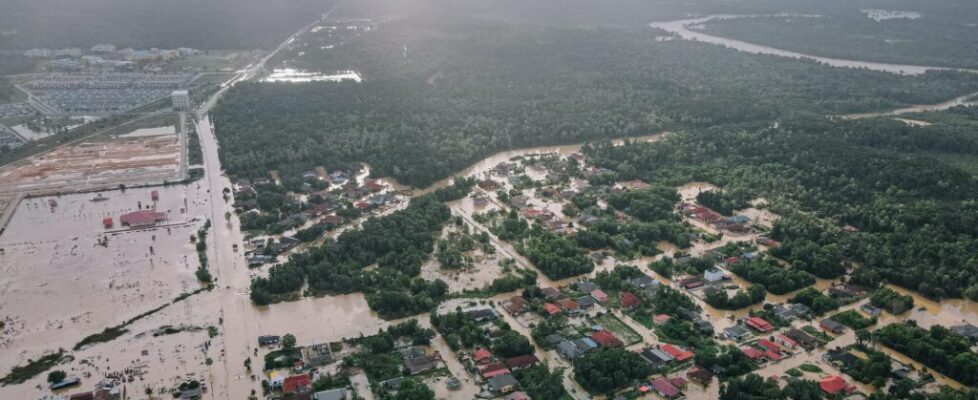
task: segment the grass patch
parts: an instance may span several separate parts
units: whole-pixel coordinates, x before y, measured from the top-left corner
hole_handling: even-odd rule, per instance
[[[854,310],[849,310],[833,315],[831,319],[850,328],[855,330],[867,328],[877,323],[877,318],[865,318],[858,312]]]
[[[654,330],[656,327],[654,323],[653,324],[652,314],[646,311],[644,312],[634,311],[626,314],[645,328]]]
[[[344,359],[344,365],[352,365],[364,370],[370,380],[374,382],[378,382],[403,376],[403,363],[400,355],[396,353],[390,353],[374,354],[366,352],[361,352],[352,355]]]
[[[110,129],[99,135],[106,136],[117,137],[121,135],[127,134],[139,129],[158,128],[156,127],[174,126],[176,130],[179,123],[179,119],[175,113],[166,112],[157,114],[151,114],[145,118],[140,119],[128,124]]]
[[[266,371],[281,368],[291,368],[297,360],[301,360],[301,354],[299,350],[295,349],[288,350],[284,349],[278,349],[270,352],[264,356],[264,370]]]
[[[834,338],[822,331],[812,326],[808,325],[801,328],[804,331],[812,336],[817,340],[823,345],[831,342]]]
[[[805,363],[796,368],[806,372],[816,373],[820,373],[824,371],[819,367],[815,365],[807,363]]]
[[[66,358],[65,350],[59,349],[58,353],[54,353],[44,356],[37,360],[30,360],[25,366],[16,366],[7,375],[0,379],[0,386],[5,386],[13,384],[20,384],[50,369]]]
[[[793,368],[786,371],[785,370],[785,374],[794,377],[799,377],[803,376],[804,373],[797,368]]]
[[[594,322],[602,326],[613,333],[617,337],[624,342],[626,346],[637,343],[642,342],[642,336],[615,316],[610,313],[607,313],[594,318]]]
[[[203,165],[203,156],[199,138],[196,128],[192,123],[187,123],[185,127],[187,131],[188,160],[188,164],[193,165]]]

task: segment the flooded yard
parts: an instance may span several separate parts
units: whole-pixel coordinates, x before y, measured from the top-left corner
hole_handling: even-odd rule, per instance
[[[331,74],[327,74],[296,69],[290,68],[274,69],[271,74],[264,79],[265,82],[287,82],[291,83],[310,82],[317,82],[321,81],[332,82],[348,81],[361,82],[362,78],[358,72],[354,71],[340,71]]]

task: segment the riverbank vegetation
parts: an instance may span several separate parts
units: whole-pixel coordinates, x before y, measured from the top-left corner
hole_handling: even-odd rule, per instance
[[[14,385],[22,383],[48,370],[61,363],[67,355],[63,349],[60,349],[56,352],[45,355],[36,360],[28,360],[27,364],[22,366],[16,366],[6,375],[0,379],[0,386]]]
[[[954,2],[925,2],[895,5],[896,10],[878,10],[866,8],[864,4],[830,0],[831,6],[820,10],[818,16],[764,16],[748,18],[718,19],[704,24],[711,34],[818,56],[865,61],[915,65],[929,65],[947,67],[978,68],[978,56],[973,45],[978,39],[978,32],[971,26],[974,10],[964,3]]]
[[[948,329],[939,325],[932,326],[929,330],[918,327],[912,323],[895,323],[882,328],[872,333],[873,340],[893,349],[967,386],[973,386],[978,385],[978,355],[971,350],[972,343],[966,337],[955,335]]]

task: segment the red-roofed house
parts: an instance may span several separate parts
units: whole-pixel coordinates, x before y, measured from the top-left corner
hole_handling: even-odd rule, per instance
[[[499,375],[508,374],[510,371],[503,363],[499,362],[494,362],[492,363],[486,364],[480,367],[480,373],[483,377],[487,379]]]
[[[653,323],[656,325],[660,325],[665,323],[671,318],[669,315],[665,314],[658,314],[654,316],[653,317]]]
[[[543,307],[546,312],[550,315],[552,316],[560,313],[560,308],[556,305],[552,303],[545,303]]]
[[[775,342],[786,348],[794,348],[798,346],[797,342],[783,335],[779,334],[774,337]]]
[[[299,375],[286,377],[283,383],[282,390],[284,394],[301,393],[307,393],[311,387],[311,379],[308,374]]]
[[[821,389],[828,394],[833,396],[841,392],[852,393],[855,389],[855,387],[848,384],[844,379],[839,376],[830,376],[822,379],[819,384]]]
[[[778,353],[774,351],[768,350],[764,352],[764,354],[766,358],[767,358],[773,362],[774,362],[778,361],[782,359],[782,356]]]
[[[343,220],[343,218],[337,215],[328,215],[324,217],[323,216],[322,221],[323,223],[331,225],[338,225],[342,224]]]
[[[753,329],[763,333],[772,331],[774,329],[772,325],[764,319],[757,317],[748,317],[745,322],[747,326]]]
[[[540,360],[536,356],[532,355],[523,355],[521,356],[513,357],[506,360],[506,363],[512,371],[516,371],[522,369],[530,367],[537,364]]]
[[[383,185],[374,180],[369,180],[363,184],[363,187],[368,190],[372,192],[377,192],[381,191],[384,187]]]
[[[150,226],[166,219],[166,214],[162,212],[158,212],[154,210],[141,210],[120,216],[120,223],[125,226],[136,227]]]
[[[764,353],[755,348],[751,347],[743,347],[741,349],[742,353],[750,359],[756,362],[763,362]]]
[[[621,307],[625,309],[631,309],[639,305],[641,301],[637,296],[630,292],[626,291],[621,293],[620,299],[621,303]]]
[[[712,381],[714,376],[712,372],[704,368],[700,368],[699,366],[694,366],[687,371],[687,376],[692,379],[704,385],[709,385]]]
[[[566,298],[564,299],[558,300],[558,304],[563,310],[568,311],[577,310],[578,308],[578,304],[572,299]]]
[[[688,382],[683,378],[678,376],[672,378],[668,378],[669,383],[676,387],[677,388],[682,390],[686,387]]]
[[[473,354],[473,360],[480,364],[484,364],[490,362],[493,355],[489,351],[483,348],[478,348]]]
[[[624,344],[615,335],[610,332],[606,330],[594,332],[591,335],[591,339],[597,343],[602,347],[622,347]]]
[[[596,289],[592,291],[591,291],[590,295],[596,300],[601,303],[607,302],[608,298],[607,294],[600,289]]]
[[[513,393],[506,397],[506,400],[531,400],[531,398],[524,392],[519,391]]]
[[[759,339],[757,342],[758,345],[762,346],[768,350],[769,351],[776,352],[776,353],[781,351],[781,349],[777,344],[766,339]]]
[[[651,384],[653,389],[661,396],[667,399],[678,398],[681,394],[680,390],[673,385],[667,380],[663,378],[652,380]]]
[[[690,359],[694,357],[694,353],[692,352],[670,344],[665,344],[661,346],[661,350],[666,353],[675,358],[678,362],[682,362]]]
[[[504,307],[509,313],[513,315],[517,315],[522,313],[526,310],[527,301],[523,297],[519,296],[513,296],[508,302],[504,303]]]

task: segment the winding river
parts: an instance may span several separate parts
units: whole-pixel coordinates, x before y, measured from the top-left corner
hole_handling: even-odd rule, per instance
[[[956,71],[978,73],[978,70],[930,66],[896,64],[851,60],[816,56],[717,36],[705,33],[700,25],[712,20],[756,17],[752,15],[711,15],[703,17],[689,19],[650,23],[651,27],[661,29],[676,34],[683,39],[692,40],[715,44],[754,54],[767,54],[800,59],[811,59],[827,65],[836,67],[861,68],[903,75],[915,75],[924,73],[931,70]]]

